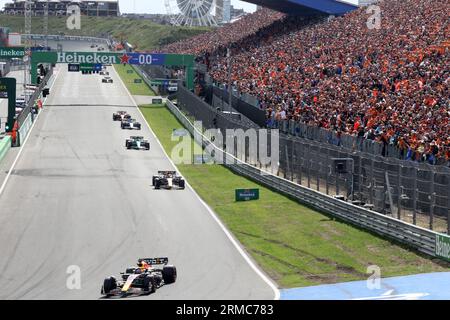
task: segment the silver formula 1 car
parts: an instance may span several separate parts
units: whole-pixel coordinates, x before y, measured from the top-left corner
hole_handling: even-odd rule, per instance
[[[176,171],[158,171],[158,175],[153,176],[152,181],[152,185],[153,185],[155,189],[162,189],[160,188],[169,189],[185,189],[185,180],[180,176],[178,176]]]
[[[137,267],[130,267],[120,274],[119,280],[112,275],[104,280],[101,290],[101,294],[106,297],[119,296],[124,297],[132,295],[140,295],[154,293],[156,290],[164,285],[174,283],[177,278],[177,272],[176,267],[172,265],[168,265],[169,260],[166,256],[162,258],[143,258],[138,260]]]
[[[149,141],[140,136],[132,136],[128,139],[126,139],[126,143],[125,145],[127,149],[144,150],[150,150],[150,145]]]
[[[121,123],[121,128],[124,129],[129,129],[133,130],[133,129],[137,130],[141,130],[141,124],[134,119],[123,119]]]

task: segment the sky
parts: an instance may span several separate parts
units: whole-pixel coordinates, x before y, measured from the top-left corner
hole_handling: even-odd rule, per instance
[[[165,4],[165,0],[119,0],[121,11],[123,13],[131,13],[135,12],[142,13],[166,13]],[[236,8],[242,8],[248,12],[254,12],[256,9],[256,5],[237,0],[232,0],[232,5]],[[6,0],[0,0],[0,7],[3,8],[4,4],[12,1]]]

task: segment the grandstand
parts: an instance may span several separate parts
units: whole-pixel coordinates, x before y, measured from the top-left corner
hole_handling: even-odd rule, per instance
[[[259,5],[268,6],[278,11],[263,9],[223,28],[162,48],[161,51],[196,54],[199,62],[206,64],[208,74],[216,84],[225,84],[229,82],[227,49],[231,48],[233,63],[231,78],[234,86],[240,93],[254,96],[263,110],[267,112],[267,126],[278,127],[285,122],[295,122],[335,132],[338,137],[334,144],[340,145],[340,137],[346,135],[354,137],[359,141],[368,140],[376,141],[383,145],[383,156],[389,146],[398,149],[397,156],[402,159],[450,166],[449,84],[450,46],[449,20],[450,2],[443,0],[408,0],[402,1],[386,0],[379,3],[383,18],[380,29],[372,29],[367,26],[369,16],[364,9],[334,1],[302,1],[250,1]],[[334,19],[326,19],[328,15],[341,16]]]

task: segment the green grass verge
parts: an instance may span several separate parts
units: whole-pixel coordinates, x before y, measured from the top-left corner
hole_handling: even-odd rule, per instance
[[[211,30],[211,28],[203,27],[181,27],[166,25],[160,25],[147,20],[139,20],[117,17],[93,17],[81,16],[81,30],[68,30],[66,24],[66,17],[59,17],[49,16],[49,34],[59,34],[101,37],[112,36],[116,39],[120,40],[125,39],[132,44],[139,50],[150,50],[158,48],[160,46],[188,38]],[[0,15],[0,25],[11,28],[11,32],[18,32],[23,33],[24,27],[24,20],[23,16],[18,16]],[[43,17],[35,17],[32,19],[33,33],[38,34],[43,34]]]
[[[150,95],[154,96],[156,95],[152,89],[146,84],[140,76],[131,65],[114,65],[115,68],[119,75],[120,76],[132,95]],[[140,83],[134,83],[134,79],[140,79],[143,81]]]
[[[449,264],[428,259],[408,249],[329,217],[313,210],[238,175],[219,165],[178,165],[179,169],[200,196],[215,212],[267,274],[282,287],[287,288],[367,279],[366,269],[370,265],[379,265],[383,277],[442,271],[448,271]],[[183,127],[165,106],[156,105],[139,107],[169,156],[177,143],[171,140],[172,130]],[[234,192],[235,188],[255,188],[260,188],[260,200],[252,202],[234,202]]]

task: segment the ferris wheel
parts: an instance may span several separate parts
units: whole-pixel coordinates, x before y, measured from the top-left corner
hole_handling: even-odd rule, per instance
[[[167,12],[172,18],[172,24],[180,26],[216,26],[219,21],[218,16],[222,13],[222,8],[218,4],[218,0],[165,0],[165,4]]]

